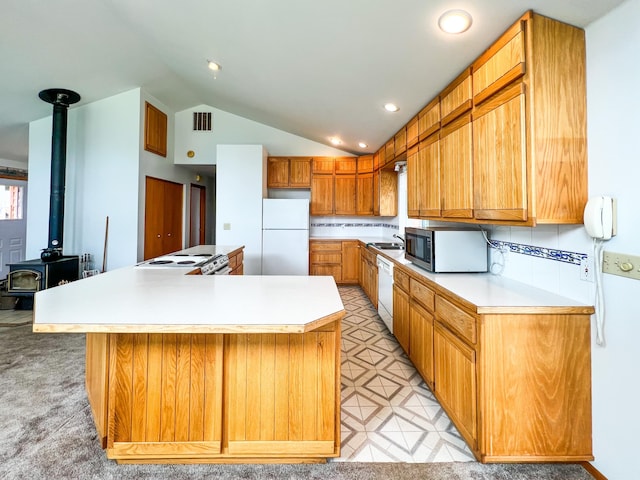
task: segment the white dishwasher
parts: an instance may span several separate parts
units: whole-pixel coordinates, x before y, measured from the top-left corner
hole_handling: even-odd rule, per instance
[[[377,256],[378,278],[378,313],[391,333],[393,333],[393,270],[394,266],[392,262],[379,255]]]

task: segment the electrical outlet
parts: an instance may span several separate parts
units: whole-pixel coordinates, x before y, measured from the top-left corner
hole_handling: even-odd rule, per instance
[[[581,260],[580,267],[580,279],[584,281],[593,282],[595,274],[595,268],[594,259],[592,255],[588,255]]]
[[[640,280],[640,256],[605,251],[603,257],[603,273],[607,273]]]

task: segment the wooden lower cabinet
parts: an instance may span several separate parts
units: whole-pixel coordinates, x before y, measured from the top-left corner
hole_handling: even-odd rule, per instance
[[[228,274],[233,275],[243,275],[243,249],[241,249],[233,252],[229,253],[228,258],[229,256],[229,267],[233,270]]]
[[[593,460],[592,450],[590,316],[593,307],[522,307],[478,306],[466,301],[414,271],[396,264],[394,271],[394,334],[479,461],[484,463],[499,462],[576,462]]]
[[[361,261],[360,274],[360,285],[363,290],[375,308],[377,308],[378,302],[378,273],[376,253],[367,249],[365,245],[361,243],[360,246],[360,257]]]
[[[359,262],[360,256],[358,242],[357,240],[338,240],[310,240],[309,245],[309,275],[324,276],[333,276],[336,283],[341,284],[358,284],[359,278]]]
[[[434,336],[435,382],[438,399],[449,415],[472,450],[477,452],[477,403],[476,364],[475,351],[466,345],[440,324],[436,322]]]
[[[393,291],[393,332],[398,342],[407,354],[410,354],[410,329],[409,306],[409,295],[396,284],[394,282]]]
[[[180,463],[271,462],[318,462],[340,454],[340,320],[311,332],[298,334],[201,334],[135,333],[87,334],[86,386],[98,432],[109,458],[122,462]]]

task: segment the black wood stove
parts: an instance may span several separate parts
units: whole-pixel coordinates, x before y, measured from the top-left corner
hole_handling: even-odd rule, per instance
[[[77,103],[80,99],[80,95],[70,90],[62,89],[48,89],[40,92],[39,96],[43,101],[53,104],[50,206],[48,247],[43,249],[40,259],[28,260],[13,264],[9,264],[9,273],[7,279],[8,294],[19,297],[18,308],[28,309],[33,307],[33,297],[37,291],[79,279],[79,255],[64,256],[62,252],[63,244],[64,206],[66,161],[67,121],[67,112],[69,105]]]

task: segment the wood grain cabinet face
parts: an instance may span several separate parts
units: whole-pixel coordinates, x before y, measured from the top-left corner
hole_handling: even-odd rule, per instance
[[[418,218],[420,215],[420,197],[421,191],[419,188],[421,178],[419,164],[419,149],[417,146],[409,149],[407,156],[407,208],[409,217]]]
[[[473,104],[472,99],[472,83],[471,70],[469,67],[453,81],[440,95],[440,103],[441,125],[443,127],[471,109]]]
[[[358,241],[343,241],[341,246],[342,258],[342,283],[357,284],[359,277],[359,267],[360,253],[358,243]]]
[[[474,198],[474,213],[476,218],[486,220],[524,221],[528,219],[526,134],[525,119],[525,98],[522,84],[516,84],[477,109],[473,124],[474,134],[474,180],[473,184]]]
[[[418,180],[417,184],[419,217],[441,217],[442,213],[441,207],[442,203],[440,158],[440,142],[439,135],[437,132],[420,143],[417,160]]]
[[[335,202],[334,214],[338,215],[356,215],[356,174],[351,175],[335,175],[335,192],[334,194]]]
[[[292,188],[310,188],[311,184],[311,166],[312,158],[289,158],[290,166],[290,171],[289,186]]]
[[[333,175],[319,174],[313,174],[311,182],[310,214],[319,216],[324,215],[334,215],[334,194],[335,188]]]
[[[357,176],[357,184],[356,193],[357,197],[356,206],[356,211],[357,215],[373,215],[374,211],[374,201],[373,197],[374,191],[374,184],[373,186],[374,177],[373,173],[359,173]]]
[[[434,337],[435,383],[438,398],[472,449],[477,451],[477,389],[476,366],[476,352],[461,341],[436,321]]]
[[[473,180],[472,175],[473,167],[472,144],[472,127],[470,115],[465,115],[441,130],[439,143],[440,151],[440,184],[442,200],[442,217],[449,218],[473,219]]]
[[[400,345],[407,354],[410,355],[410,319],[409,294],[400,288],[394,282],[393,289],[393,333]]]
[[[434,340],[434,319],[433,314],[415,302],[411,298],[410,307],[410,358],[425,381],[432,389],[434,386],[434,354],[433,350]]]
[[[441,112],[440,109],[440,100],[439,95],[420,111],[418,115],[418,128],[419,140],[422,141],[440,129]]]
[[[273,157],[269,157],[267,165],[267,184],[268,188],[284,188],[289,187],[289,169],[290,163],[288,158]]]
[[[165,157],[167,156],[167,115],[152,105],[148,102],[145,102],[145,131],[144,146],[145,150],[149,151],[158,155]]]

